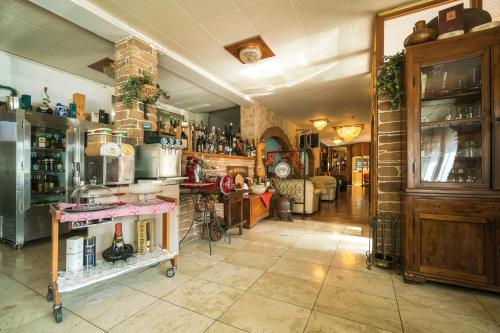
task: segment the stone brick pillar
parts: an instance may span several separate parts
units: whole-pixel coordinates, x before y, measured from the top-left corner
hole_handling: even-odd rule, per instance
[[[121,89],[128,79],[134,76],[142,76],[145,74],[150,75],[155,85],[158,78],[158,59],[157,50],[148,44],[135,37],[132,36],[115,43],[115,93],[116,97],[115,108],[116,112],[115,117],[115,124],[117,129],[128,131],[128,135],[137,143],[143,142],[144,124],[150,122],[152,130],[156,130],[156,108],[151,105],[147,106],[148,119],[144,119],[144,107],[142,103],[133,102],[132,108],[125,107],[120,101]]]
[[[377,188],[377,212],[401,213],[401,205],[404,199],[402,191],[406,174],[406,133],[405,110],[401,109],[392,109],[388,100],[383,97],[379,97],[378,104],[378,115],[377,119],[378,127],[377,137],[378,145],[376,154]]]

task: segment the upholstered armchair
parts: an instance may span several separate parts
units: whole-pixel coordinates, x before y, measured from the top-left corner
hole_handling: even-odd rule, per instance
[[[305,201],[304,198],[304,179],[276,179],[274,184],[275,188],[278,193],[287,195],[290,198],[294,199],[293,209],[293,213],[302,214],[303,212],[303,204],[297,202],[305,202],[305,214],[312,214],[318,210],[321,191],[315,188],[312,182],[308,180],[305,181]]]
[[[314,176],[309,179],[314,185],[316,190],[317,189],[321,191],[321,200],[326,201],[334,201],[337,197],[337,181],[334,177],[328,176]]]

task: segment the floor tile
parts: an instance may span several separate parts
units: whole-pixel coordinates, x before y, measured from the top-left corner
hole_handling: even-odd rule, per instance
[[[421,284],[409,283],[404,283],[402,276],[393,275],[392,278],[396,295],[398,301],[405,301],[411,303],[419,304],[425,306],[431,306],[435,308],[448,308],[454,304],[469,303],[477,306],[478,302],[471,290],[464,288],[429,282]]]
[[[196,277],[208,270],[219,263],[217,260],[201,258],[195,255],[181,255],[179,259],[177,273],[186,274],[190,276]]]
[[[212,324],[209,329],[204,332],[206,333],[244,333],[245,331],[239,329],[221,322],[216,321],[216,322]]]
[[[214,321],[204,316],[169,303],[165,301],[159,300],[135,314],[110,330],[110,332],[127,333],[145,332],[158,333],[166,332],[179,333],[200,333],[205,331]]]
[[[316,311],[313,311],[306,327],[304,333],[363,333],[389,333],[390,331],[380,329],[353,321],[334,316]]]
[[[219,320],[225,323],[250,332],[274,332],[278,333],[289,332],[303,332],[305,326],[311,310],[309,310],[286,303],[256,295],[245,293]]]
[[[306,280],[314,282],[323,282],[324,279],[328,270],[328,266],[304,262],[285,258],[280,258],[268,271],[286,275],[292,277]]]
[[[282,234],[268,234],[266,235],[265,235],[259,239],[261,241],[270,243],[278,245],[286,246],[287,247],[292,245],[297,242],[300,237],[301,236]]]
[[[500,332],[500,327],[486,311],[482,306],[474,306],[469,303],[461,303],[461,305],[453,305],[449,308],[435,308],[431,306],[399,301],[398,303],[405,332],[435,332],[439,333],[452,332],[456,333],[477,332]]]
[[[478,300],[486,309],[493,317],[497,322],[500,326],[500,294],[493,293],[489,292],[475,292],[475,296]]]
[[[34,291],[4,275],[0,277],[0,332],[5,332],[22,326],[49,313],[52,314],[52,305],[46,301],[46,299]]]
[[[119,280],[121,283],[129,287],[140,291],[155,297],[160,298],[179,288],[184,284],[193,279],[191,276],[178,272],[171,278],[166,277],[166,270],[169,265],[159,265],[155,267],[144,269],[144,270],[122,276]]]
[[[283,257],[294,260],[312,263],[324,265],[330,265],[331,262],[335,253],[334,251],[326,250],[321,250],[309,249],[294,247],[289,247],[283,255]]]
[[[162,299],[196,312],[212,318],[217,319],[226,310],[231,306],[242,293],[242,291],[229,287],[208,281],[199,279],[193,279]]]
[[[318,240],[306,238],[301,238],[298,240],[293,245],[294,247],[308,249],[313,250],[330,251],[334,252],[337,248],[339,243],[339,240]]]
[[[219,263],[203,273],[199,276],[200,278],[242,290],[246,290],[262,275],[263,271],[222,262]]]
[[[259,239],[253,242],[247,246],[242,249],[244,250],[259,253],[268,255],[273,256],[279,256],[283,254],[286,250],[288,247],[284,245],[279,245],[268,241],[264,241]]]
[[[361,292],[377,296],[394,299],[395,297],[393,285],[390,275],[382,275],[372,274],[332,267],[329,270],[324,283],[326,284],[344,289]]]
[[[255,269],[265,271],[277,261],[279,257],[275,256],[271,256],[244,250],[240,250],[228,257],[225,261],[232,264]]]
[[[327,285],[323,285],[316,304],[314,308],[315,310],[369,325],[395,332],[401,332],[401,324],[399,315],[397,305],[395,300],[353,291],[345,290]]]
[[[332,266],[340,268],[348,269],[363,272],[374,274],[389,275],[391,274],[391,270],[378,267],[374,264],[370,267],[372,268],[368,270],[366,262],[367,258],[366,254],[361,254],[347,251],[337,250],[335,254],[332,262]]]
[[[201,259],[206,259],[219,261],[223,260],[233,253],[234,251],[233,249],[221,246],[216,246],[216,242],[212,244],[212,254],[210,254],[209,246],[208,241],[201,240],[196,242],[185,247],[181,247],[181,252],[180,250],[181,255],[186,255],[195,256]]]
[[[347,251],[352,253],[365,254],[369,249],[369,239],[366,237],[346,235],[344,234],[341,239],[337,250],[343,251]]]
[[[75,315],[67,310],[63,310],[63,321],[60,323],[55,323],[52,311],[44,316],[29,323],[11,332],[14,333],[40,333],[44,332],[59,333],[65,333],[69,332],[74,333],[93,333],[104,332],[104,331]]]
[[[119,284],[115,283],[102,290],[89,294],[77,301],[68,305],[67,308],[71,311],[101,328],[108,331],[111,328],[154,302],[157,299],[153,297]]]
[[[311,309],[313,307],[321,287],[321,283],[295,278],[281,274],[271,272],[267,272],[255,282],[249,290],[249,292],[257,294],[282,301]]]
[[[217,247],[222,247],[232,249],[236,249],[238,250],[243,248],[248,245],[252,242],[251,240],[243,239],[244,238],[231,237],[231,243],[228,242],[227,238],[223,238],[223,239],[215,243]]]

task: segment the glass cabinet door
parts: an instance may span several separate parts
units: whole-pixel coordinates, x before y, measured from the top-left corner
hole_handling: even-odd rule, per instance
[[[453,184],[467,186],[467,183],[484,183],[483,166],[483,135],[484,123],[482,99],[482,56],[434,65],[421,68],[420,125],[420,183],[438,186]]]

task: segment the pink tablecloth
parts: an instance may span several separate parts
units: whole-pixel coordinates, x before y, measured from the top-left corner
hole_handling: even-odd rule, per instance
[[[175,208],[175,204],[171,202],[162,202],[144,206],[138,206],[128,203],[122,206],[118,206],[112,209],[98,211],[77,213],[62,212],[60,222],[69,222],[91,220],[105,218],[109,218],[127,216],[132,216],[152,214],[160,214],[172,212]],[[59,205],[60,210],[77,205],[75,204],[63,203]]]

